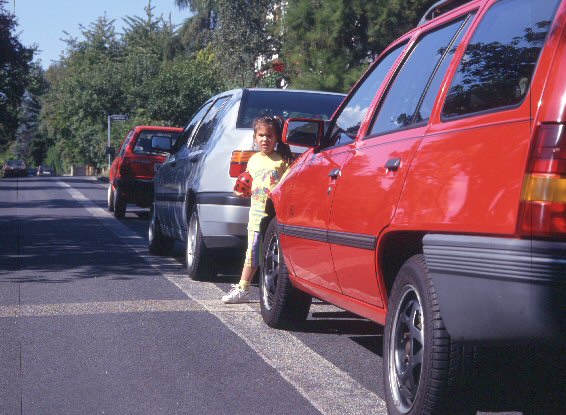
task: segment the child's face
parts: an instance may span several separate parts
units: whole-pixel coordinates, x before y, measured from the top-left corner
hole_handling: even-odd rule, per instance
[[[263,124],[257,124],[254,137],[255,142],[259,149],[261,153],[268,155],[274,152],[274,150],[276,143],[276,134],[275,130],[272,126]]]

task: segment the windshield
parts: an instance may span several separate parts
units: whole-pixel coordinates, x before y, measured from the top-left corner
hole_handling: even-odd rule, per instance
[[[280,116],[284,119],[291,118],[311,118],[326,120],[330,119],[336,109],[344,98],[344,95],[307,92],[274,91],[249,91],[242,104],[237,124],[237,128],[252,128],[253,121],[257,118],[264,115],[275,115]]]

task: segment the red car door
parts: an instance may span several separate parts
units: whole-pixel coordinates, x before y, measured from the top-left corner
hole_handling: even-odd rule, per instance
[[[376,65],[366,74],[346,103],[341,106],[333,123],[334,127],[321,150],[313,150],[307,156],[294,180],[291,201],[285,225],[284,238],[293,238],[284,244],[285,250],[296,276],[318,285],[337,292],[342,292],[334,268],[332,255],[328,238],[328,227],[334,189],[341,180],[340,173],[342,166],[353,154],[353,143],[376,93],[392,66],[398,59],[405,45],[404,43],[394,48]]]

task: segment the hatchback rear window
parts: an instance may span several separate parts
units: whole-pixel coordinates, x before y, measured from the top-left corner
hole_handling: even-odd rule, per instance
[[[559,0],[500,0],[492,6],[478,26],[467,48],[449,89],[442,113],[443,119],[520,104],[526,96],[536,64],[552,22]]]
[[[156,131],[142,131],[138,137],[134,149],[134,154],[148,154],[146,155],[162,154],[168,152],[178,137],[180,133],[176,132]]]
[[[256,118],[265,115],[276,115],[285,118],[312,118],[328,120],[342,101],[345,96],[328,94],[299,92],[289,92],[251,91],[243,99],[237,123],[237,128],[252,128],[253,122]]]

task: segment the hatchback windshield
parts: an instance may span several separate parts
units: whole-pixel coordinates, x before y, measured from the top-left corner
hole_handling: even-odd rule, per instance
[[[239,116],[237,124],[237,128],[251,128],[254,120],[259,117],[265,115],[276,115],[285,118],[312,118],[328,120],[332,115],[345,96],[338,95],[303,92],[285,92],[253,91],[248,94],[244,100]]]

